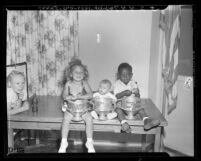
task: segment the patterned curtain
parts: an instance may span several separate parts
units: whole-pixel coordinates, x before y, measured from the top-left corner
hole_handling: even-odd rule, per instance
[[[14,10],[10,11],[8,9],[7,14],[7,65],[14,64],[22,62],[27,62],[28,72],[28,88],[30,97],[35,91],[39,95],[57,95],[57,96],[61,94],[61,88],[59,84],[62,78],[63,71],[66,66],[70,60],[74,56],[78,56],[78,11],[60,11],[55,10],[39,11]]]
[[[165,114],[165,110],[167,107],[167,114],[169,114],[176,108],[177,102],[177,88],[178,68],[179,49],[180,43],[180,31],[181,25],[180,27],[181,17],[181,7],[180,5],[176,5],[174,6],[170,6],[165,10],[161,11],[160,22],[160,27],[162,30],[163,37],[162,40],[162,52],[161,50],[162,57],[162,61],[161,59],[162,65],[162,75],[164,82],[164,89],[163,108],[163,114]]]

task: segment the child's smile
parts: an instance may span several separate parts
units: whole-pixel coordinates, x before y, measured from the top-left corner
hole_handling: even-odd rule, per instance
[[[78,66],[76,66],[73,71],[72,74],[73,80],[78,81],[82,81],[84,77],[84,72],[82,67]]]
[[[20,75],[18,75],[14,77],[11,84],[12,84],[12,86],[13,90],[17,93],[21,93],[23,91],[25,83],[24,78]]]

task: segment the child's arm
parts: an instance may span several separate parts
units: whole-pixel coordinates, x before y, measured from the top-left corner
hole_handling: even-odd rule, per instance
[[[116,98],[119,99],[120,99],[125,96],[130,96],[132,93],[132,91],[128,90],[124,90],[126,91],[123,91],[119,93],[116,94]]]
[[[135,97],[140,97],[140,95],[139,88],[134,88],[132,91],[133,94],[135,94]]]
[[[85,95],[79,95],[78,94],[77,99],[92,99],[93,97],[93,93],[90,86],[89,86],[88,82],[84,81],[84,83],[83,83],[86,93]]]
[[[13,103],[9,102],[7,106],[8,106],[8,112],[7,110],[8,114],[8,115],[12,115],[25,111],[29,109],[29,103],[26,101],[25,101],[20,108],[15,107],[13,108],[12,109]],[[15,105],[16,107],[16,104]]]
[[[69,93],[68,84],[66,83],[64,88],[62,96],[63,98],[63,100],[71,100],[72,98],[71,94],[70,96]]]

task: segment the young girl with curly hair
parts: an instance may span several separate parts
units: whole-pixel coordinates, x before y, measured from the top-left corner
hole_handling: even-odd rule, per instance
[[[92,95],[93,95],[92,91],[87,81],[89,76],[88,71],[86,66],[82,64],[82,63],[79,59],[73,58],[67,67],[64,72],[63,84],[64,88],[62,95],[64,101],[66,101],[68,106],[68,102],[70,102],[78,100],[87,100],[92,99]],[[58,152],[61,153],[65,153],[68,146],[67,138],[68,136],[70,123],[73,118],[73,114],[64,108],[63,109],[64,115],[61,132],[62,138],[59,150]],[[91,114],[87,111],[83,113],[81,117],[85,121],[86,125],[86,132],[87,140],[86,144],[85,144],[87,148],[89,153],[91,152],[95,152],[95,150],[93,144],[93,120]]]

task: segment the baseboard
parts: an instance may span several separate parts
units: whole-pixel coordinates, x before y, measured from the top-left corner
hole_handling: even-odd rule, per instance
[[[171,148],[167,146],[164,146],[164,151],[172,153],[176,156],[185,156],[183,157],[187,156],[191,156],[192,155],[185,154],[181,152]]]

